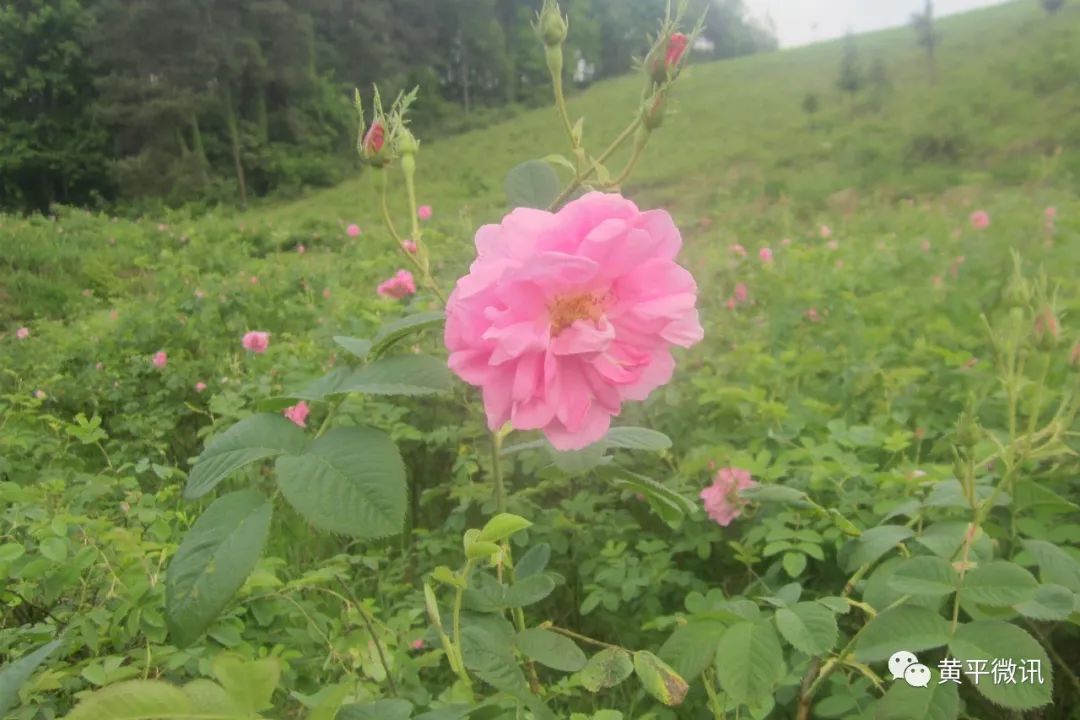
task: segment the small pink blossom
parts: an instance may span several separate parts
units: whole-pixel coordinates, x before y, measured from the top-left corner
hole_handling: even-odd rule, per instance
[[[30,330],[26,327],[19,327],[16,332],[16,338],[20,340],[27,339],[30,335]]]
[[[726,305],[729,310],[734,310],[737,305],[736,298],[732,297],[727,300]]]
[[[1057,214],[1057,207],[1051,206],[1046,208],[1044,212],[1044,216],[1045,220],[1049,223],[1053,223],[1055,221]]]
[[[263,331],[249,331],[242,336],[242,346],[246,349],[255,353],[260,354],[266,352],[269,344],[270,333]]]
[[[980,230],[987,228],[990,224],[990,216],[985,210],[979,210],[971,213],[970,220],[971,224],[975,229]]]
[[[423,205],[418,208],[417,212],[418,218],[425,221],[431,218],[433,213],[432,209],[430,205]]]
[[[468,383],[481,387],[489,430],[497,430],[508,423],[520,430],[540,430],[559,451],[581,449],[603,438],[625,401],[642,401],[671,379],[675,364],[670,347],[695,345],[704,335],[696,310],[697,286],[692,275],[675,261],[683,240],[670,215],[664,210],[643,211],[621,195],[590,192],[555,212],[517,207],[498,224],[483,225],[475,235],[478,255],[466,276],[459,279],[447,305],[445,337],[450,369]]]
[[[306,251],[306,246],[302,243],[297,245],[296,250],[297,254],[304,254]]]
[[[167,355],[165,351],[159,351],[153,355],[152,359],[152,363],[155,367],[160,368],[164,368],[167,364]]]
[[[923,252],[929,252],[931,249],[931,243],[929,239],[922,239],[920,246]]]
[[[412,274],[408,271],[400,268],[395,275],[379,284],[376,290],[379,296],[396,299],[400,299],[416,292],[416,285]]]
[[[346,232],[349,237],[358,237],[361,233],[360,227],[356,224],[351,224],[346,227]]]
[[[820,234],[822,238],[827,239],[832,237],[833,233],[832,229],[827,225],[822,225],[820,228]]]
[[[747,253],[744,247],[740,243],[735,243],[730,246],[730,250],[736,255],[740,257],[745,257]]]
[[[743,283],[736,283],[734,290],[734,296],[737,302],[742,303],[747,301],[748,297],[748,291],[747,286]]]
[[[827,248],[831,251],[838,251],[840,246],[838,240],[832,239],[826,244]]]
[[[304,400],[283,410],[283,415],[289,420],[301,428],[306,428],[306,420],[310,411],[308,404]]]
[[[322,295],[324,299],[329,299],[331,296],[331,292],[330,288],[324,288],[322,292]]]
[[[40,400],[46,398],[46,394],[43,390],[39,389],[34,392],[34,397]]]
[[[811,307],[805,312],[805,316],[808,321],[816,323],[820,321],[820,317],[818,312],[815,308]]]
[[[207,386],[206,383],[200,381],[195,384],[194,389],[200,393],[206,390]]]
[[[412,240],[407,239],[402,242],[402,246],[405,251],[411,254],[415,254],[417,251],[417,247],[416,243]]]
[[[420,650],[424,648],[425,644],[423,639],[417,639],[410,643],[410,648],[414,650]]]
[[[732,467],[720,469],[716,474],[712,485],[702,490],[699,496],[702,500],[707,514],[716,522],[723,527],[727,527],[733,520],[741,515],[746,502],[739,497],[739,491],[758,485],[752,478],[748,470]]]
[[[362,147],[365,153],[369,156],[376,154],[382,149],[385,141],[386,129],[381,120],[375,120],[365,134],[362,141]]]
[[[773,262],[774,258],[771,249],[766,247],[759,250],[759,259],[764,263],[768,264]]]

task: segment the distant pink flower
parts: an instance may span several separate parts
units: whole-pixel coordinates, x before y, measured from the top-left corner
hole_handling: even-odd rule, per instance
[[[346,232],[349,237],[356,237],[361,234],[361,230],[359,226],[355,224],[351,224],[346,227]]]
[[[117,320],[119,316],[119,312],[116,310],[111,310],[109,314],[109,318],[112,320]]]
[[[249,331],[242,336],[242,346],[246,349],[255,353],[260,354],[266,352],[269,344],[270,333],[263,331]]]
[[[417,246],[415,242],[411,240],[407,239],[402,242],[402,247],[409,253],[414,255],[417,251]]]
[[[811,322],[820,322],[820,317],[818,312],[815,308],[811,307],[805,313],[805,317]]]
[[[159,232],[162,232],[166,231],[168,226],[165,224],[158,224],[157,228]]]
[[[207,386],[205,383],[200,381],[196,383],[194,387],[196,391],[200,393],[206,390]]]
[[[322,297],[323,295],[324,299],[329,299],[331,296],[331,292],[330,288],[324,288],[322,292]]]
[[[23,340],[29,337],[30,333],[29,329],[26,327],[19,327],[16,332],[16,339]]]
[[[414,650],[420,650],[424,648],[425,644],[423,639],[417,639],[410,643],[410,648]]]
[[[738,492],[759,484],[752,479],[749,471],[739,468],[729,467],[720,469],[716,474],[712,485],[702,490],[699,496],[703,501],[706,512],[713,520],[723,527],[727,527],[733,520],[741,515],[746,502],[739,497]]]
[[[259,283],[259,279],[256,275],[252,275],[249,279],[250,284],[255,285]]]
[[[167,364],[167,355],[165,351],[159,351],[153,355],[152,359],[152,363],[155,367],[160,368],[164,368]]]
[[[729,310],[733,310],[736,308],[737,304],[735,297],[732,297],[727,300],[726,305]]]
[[[1057,210],[1055,206],[1050,206],[1045,209],[1044,214],[1044,218],[1048,223],[1052,223],[1056,218],[1057,214]]]
[[[730,246],[730,250],[735,254],[743,258],[747,254],[745,249],[740,243],[735,243]]]
[[[827,239],[831,237],[833,233],[832,229],[827,225],[822,225],[820,228],[820,234],[822,238]]]
[[[759,257],[762,262],[767,264],[773,262],[773,254],[770,248],[761,248],[759,251]]]
[[[734,297],[738,303],[746,302],[748,298],[748,291],[747,286],[743,283],[736,283],[734,290]]]
[[[306,420],[310,411],[308,404],[304,400],[283,410],[283,415],[289,420],[300,427],[306,428]]]
[[[377,294],[383,297],[396,299],[400,299],[416,292],[416,285],[412,274],[408,270],[399,269],[395,275],[379,284],[376,290]]]
[[[306,246],[302,243],[297,245],[296,249],[297,253],[302,254],[306,253]]]
[[[980,230],[987,228],[990,224],[990,216],[985,210],[979,210],[971,213],[970,220],[971,224],[975,229]]]
[[[929,252],[931,249],[931,243],[929,239],[923,239],[920,245],[923,252]]]
[[[785,247],[789,247],[792,243],[792,239],[790,237],[786,237],[781,240],[781,245]]]
[[[44,399],[46,398],[46,394],[43,390],[39,389],[37,390],[36,390],[34,394],[35,398],[40,399]]]
[[[838,240],[832,239],[826,244],[827,248],[831,251],[838,251],[840,246]]]
[[[431,218],[433,213],[432,209],[430,205],[423,205],[418,208],[417,213],[419,219],[423,220],[427,220]]]
[[[943,280],[941,276],[933,276],[931,280],[933,287],[939,288],[943,286]]]
[[[581,449],[603,437],[626,400],[641,401],[671,378],[674,368],[670,345],[689,347],[704,337],[696,309],[697,287],[692,275],[674,261],[683,241],[669,214],[661,209],[643,212],[621,195],[591,192],[567,204],[556,213],[517,207],[497,225],[483,225],[475,235],[478,256],[465,277],[460,278],[447,304],[445,339],[451,369],[465,381],[482,388],[489,429],[497,430],[509,421],[514,429],[540,429],[557,450]]]

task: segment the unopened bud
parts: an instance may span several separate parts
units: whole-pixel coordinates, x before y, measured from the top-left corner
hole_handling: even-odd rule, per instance
[[[553,0],[546,0],[539,14],[538,29],[542,40],[547,47],[561,46],[566,38],[568,30],[568,23],[561,13],[558,3]]]
[[[411,132],[402,124],[395,132],[397,151],[402,155],[412,155],[416,154],[419,148],[419,143]]]
[[[386,128],[384,120],[377,117],[364,135],[361,144],[361,154],[366,161],[376,167],[384,167],[390,160],[386,142]]]
[[[1022,307],[1027,305],[1030,300],[1030,291],[1027,284],[1022,275],[1016,273],[1010,280],[1005,290],[1004,297],[1005,301],[1009,307]]]
[[[1035,319],[1033,327],[1033,333],[1036,344],[1040,349],[1047,350],[1052,350],[1057,344],[1060,333],[1060,325],[1056,316],[1052,309],[1048,306],[1040,310]]]
[[[953,435],[953,439],[956,444],[963,447],[974,447],[981,438],[981,431],[974,416],[968,412],[963,412],[960,417]]]
[[[671,34],[663,45],[659,45],[654,50],[648,67],[654,82],[660,84],[665,82],[675,76],[688,47],[689,39],[684,33],[676,32]]]

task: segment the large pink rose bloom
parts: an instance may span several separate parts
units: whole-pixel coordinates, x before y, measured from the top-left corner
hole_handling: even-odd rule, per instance
[[[481,387],[490,430],[495,431],[509,421],[517,430],[541,429],[555,448],[565,451],[582,448],[602,438],[625,400],[643,400],[656,388],[670,381],[674,367],[670,345],[689,347],[704,337],[696,308],[697,285],[689,272],[675,262],[682,238],[667,211],[642,211],[620,195],[592,192],[566,205],[557,213],[525,208],[514,209],[500,224],[480,227],[475,238],[478,256],[448,299],[445,339],[450,368],[466,382]]]

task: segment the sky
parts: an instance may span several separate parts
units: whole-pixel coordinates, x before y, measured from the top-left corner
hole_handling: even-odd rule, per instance
[[[849,29],[857,33],[897,26],[906,24],[913,13],[922,11],[926,0],[742,0],[752,16],[762,19],[768,14],[774,21],[782,47],[791,47],[843,36]],[[1001,3],[1006,0],[934,0],[935,14],[941,16]]]

